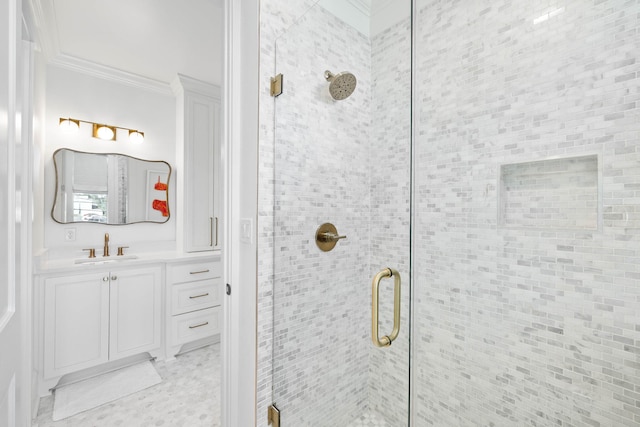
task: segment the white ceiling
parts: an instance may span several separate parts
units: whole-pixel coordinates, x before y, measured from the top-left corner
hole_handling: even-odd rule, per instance
[[[223,32],[222,0],[31,0],[38,29],[38,40],[49,63],[64,67],[122,81],[130,80],[138,85],[167,89],[178,73],[214,84],[222,84]]]

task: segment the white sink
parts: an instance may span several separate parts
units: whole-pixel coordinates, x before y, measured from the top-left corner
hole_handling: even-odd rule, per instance
[[[125,255],[121,256],[113,256],[106,258],[99,257],[93,258],[89,258],[77,259],[73,262],[76,264],[90,264],[94,265],[112,263],[130,260],[136,259],[139,257],[136,255]]]

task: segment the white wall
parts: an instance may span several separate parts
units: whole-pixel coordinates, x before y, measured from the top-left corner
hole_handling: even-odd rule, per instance
[[[82,255],[81,249],[89,247],[101,248],[105,231],[110,233],[112,247],[122,244],[130,246],[132,251],[146,249],[145,242],[153,242],[155,248],[174,249],[176,236],[175,214],[165,224],[136,224],[120,226],[109,226],[101,224],[58,224],[51,219],[50,211],[53,201],[55,178],[52,157],[55,150],[63,147],[83,151],[104,153],[115,152],[149,160],[163,160],[169,163],[175,171],[175,99],[168,89],[167,95],[94,77],[48,65],[46,81],[46,108],[44,164],[44,194],[39,195],[44,202],[42,211],[44,236],[43,245],[53,258],[59,253]],[[145,132],[145,142],[137,145],[129,143],[127,132],[119,129],[117,141],[104,141],[91,137],[91,125],[82,123],[79,132],[72,134],[63,133],[58,126],[59,117],[69,117],[137,129]],[[76,232],[76,241],[64,241],[64,230],[73,227]],[[175,199],[175,172],[170,182],[170,202]]]

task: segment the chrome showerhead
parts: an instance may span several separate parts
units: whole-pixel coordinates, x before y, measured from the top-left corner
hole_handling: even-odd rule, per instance
[[[324,74],[325,79],[330,82],[329,89],[330,94],[334,100],[341,100],[345,99],[351,95],[355,89],[357,82],[356,77],[352,73],[344,71],[335,75],[328,70],[326,70]]]

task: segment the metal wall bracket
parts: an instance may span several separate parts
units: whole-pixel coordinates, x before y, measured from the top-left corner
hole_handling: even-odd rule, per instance
[[[270,95],[274,97],[276,97],[282,94],[283,92],[283,76],[281,73],[271,78],[270,85]]]
[[[268,423],[269,425],[273,425],[273,427],[280,427],[280,412],[275,405],[276,404],[273,404],[268,407]]]

